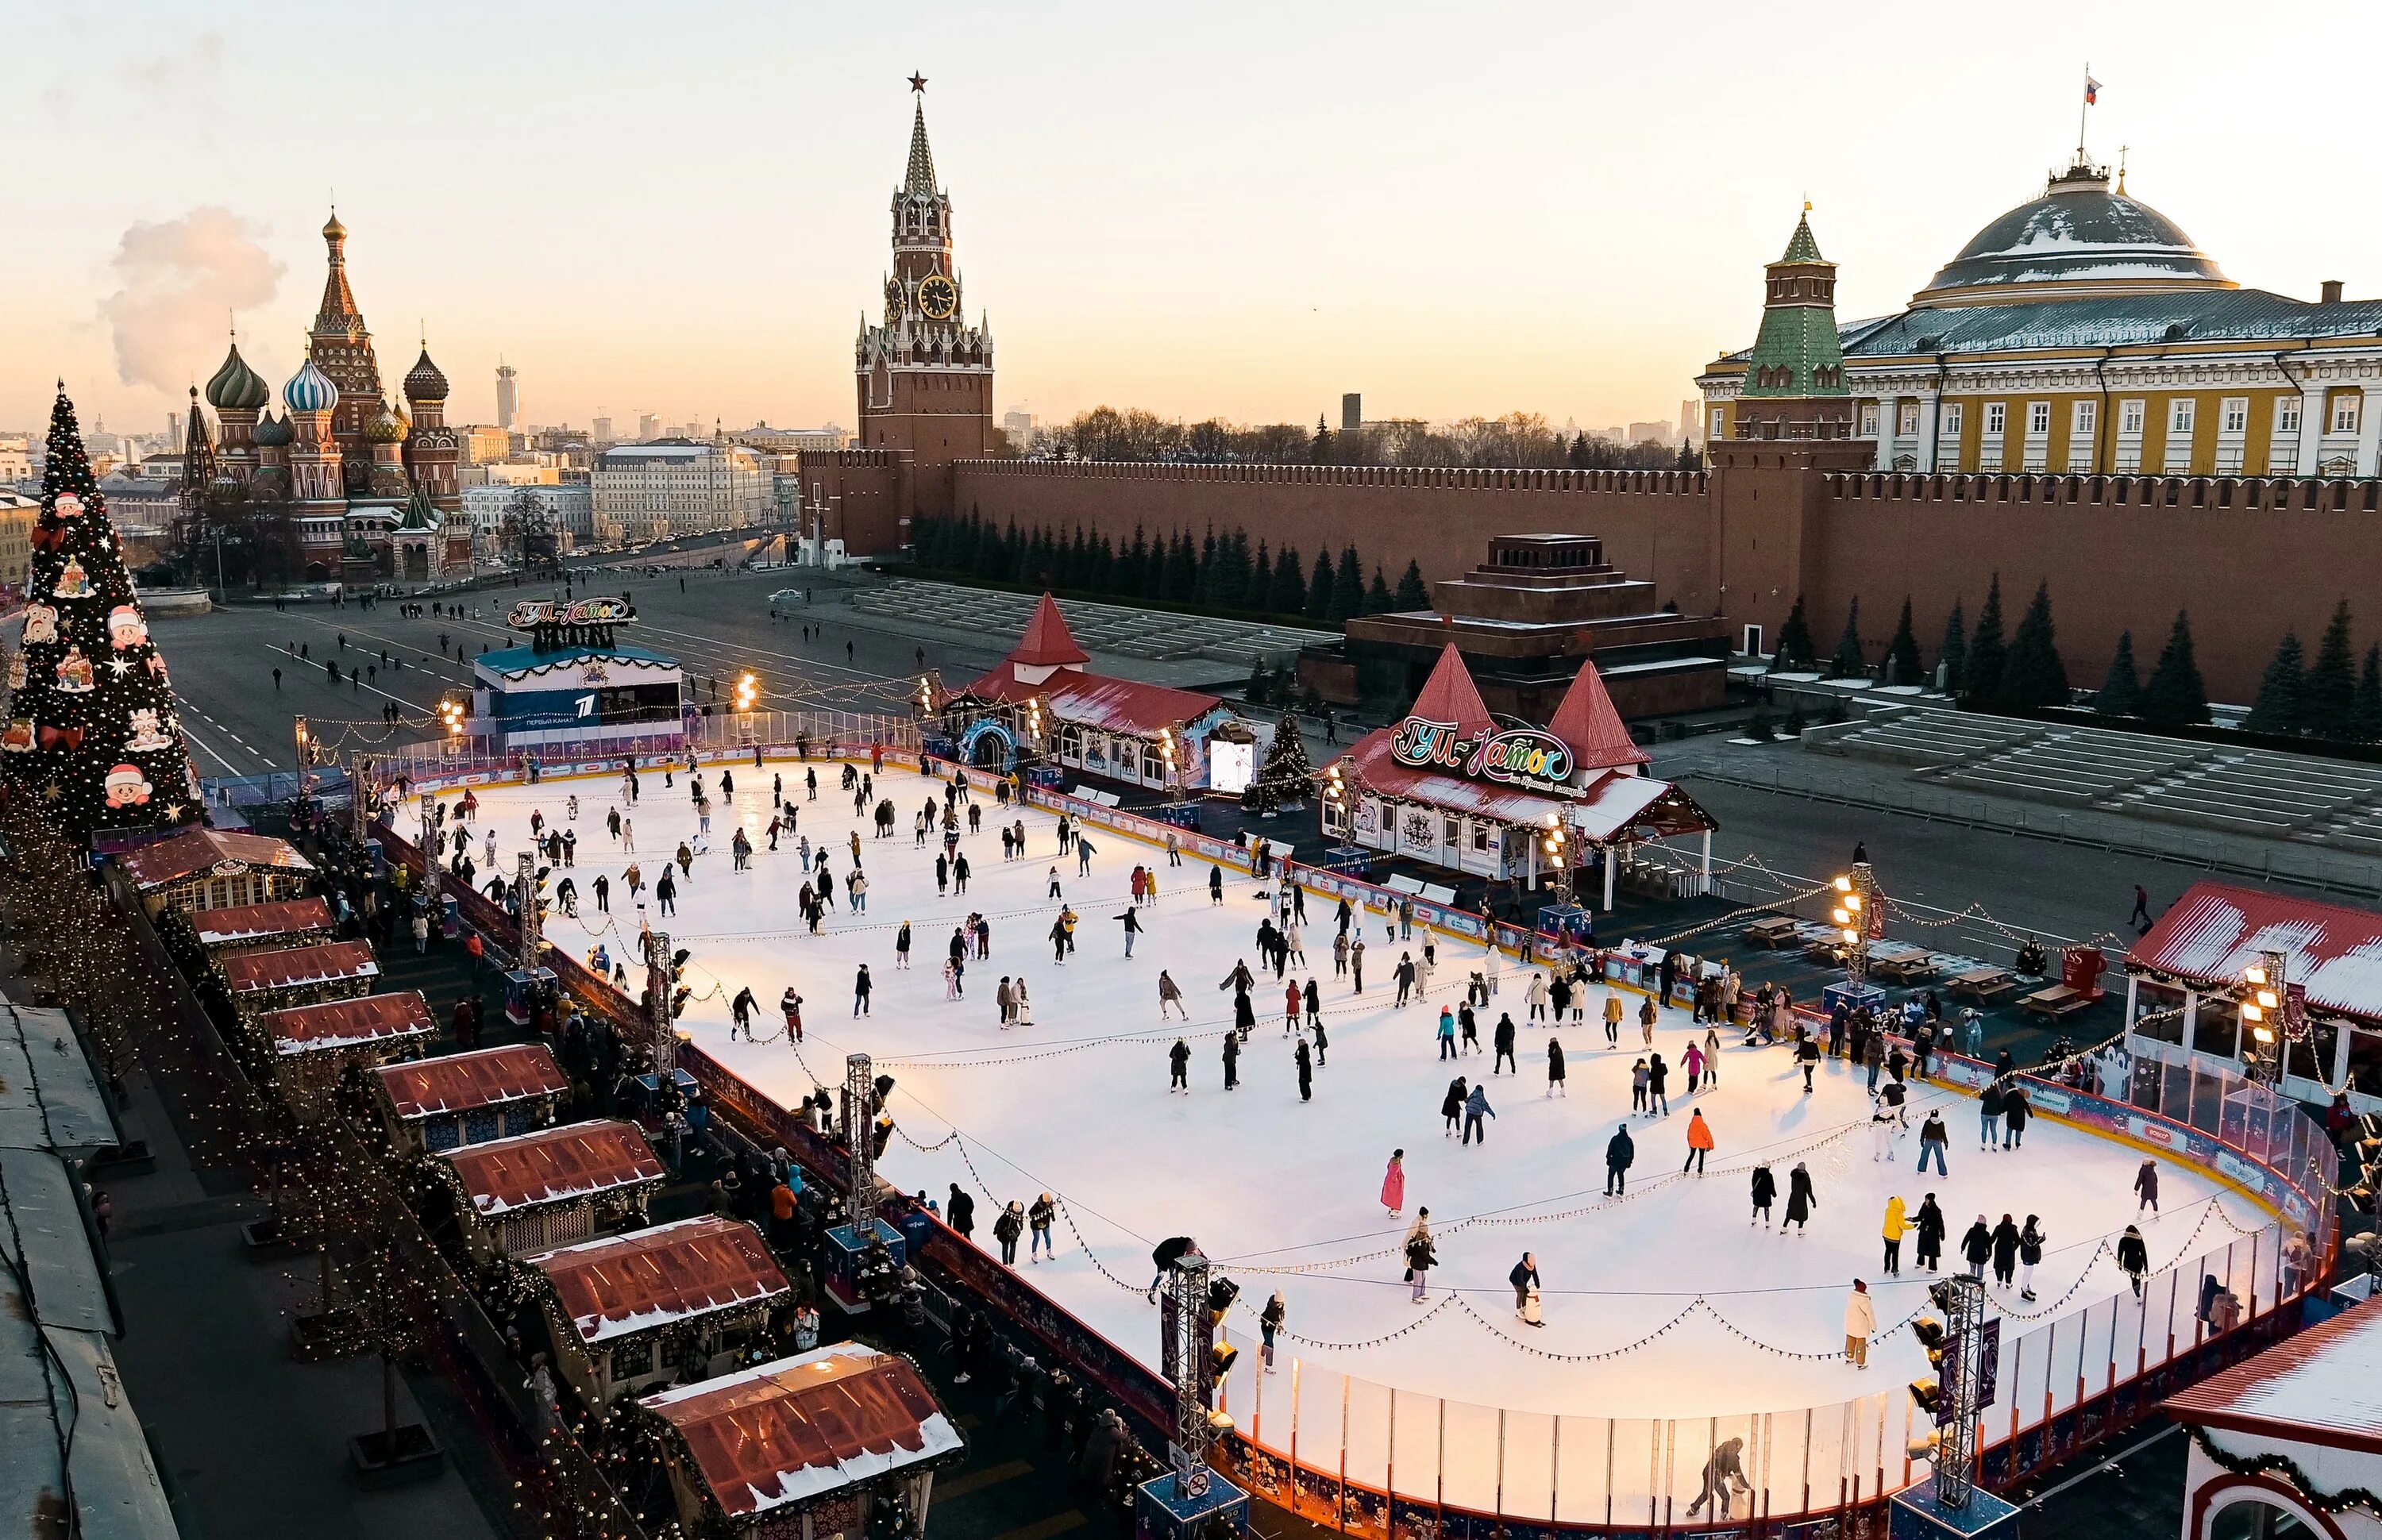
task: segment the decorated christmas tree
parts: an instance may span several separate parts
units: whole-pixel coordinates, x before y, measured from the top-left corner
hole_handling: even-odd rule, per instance
[[[1243,800],[1266,813],[1304,804],[1310,795],[1313,769],[1304,745],[1299,719],[1295,712],[1283,712],[1264,761]]]
[[[63,834],[79,838],[98,828],[167,825],[198,821],[203,806],[178,726],[165,663],[153,645],[83,446],[74,411],[61,386],[50,423],[41,517],[31,534],[22,644],[9,668],[11,708],[0,748],[14,795],[31,800]]]

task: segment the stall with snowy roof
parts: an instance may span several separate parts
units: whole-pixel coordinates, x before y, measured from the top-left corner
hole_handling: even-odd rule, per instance
[[[1640,845],[1691,835],[1702,837],[1693,870],[1708,879],[1713,819],[1677,787],[1642,773],[1650,760],[1625,727],[1592,665],[1584,662],[1544,728],[1492,715],[1455,644],[1443,646],[1438,662],[1402,723],[1369,733],[1325,768],[1320,813],[1324,834],[1336,841],[1455,874],[1539,887],[1553,875],[1557,859],[1582,869],[1602,861],[1603,907],[1614,901],[1617,868]]]
[[[2357,1113],[2382,1112],[2382,913],[2247,886],[2204,881],[2191,887],[2130,949],[2126,959],[2128,1039],[2137,1078],[2194,1064],[2234,1070],[2253,1057],[2271,1064],[2277,1048],[2282,1052],[2280,1088],[2301,1101],[2327,1106],[2342,1092]]]
[[[327,901],[317,897],[201,910],[188,917],[199,944],[213,955],[267,948],[285,948],[330,939],[338,923]]]
[[[401,991],[266,1011],[254,1018],[254,1030],[274,1056],[276,1074],[283,1085],[302,1097],[320,1097],[334,1090],[350,1067],[368,1069],[418,1054],[436,1033],[436,1024],[419,991]]]
[[[2382,1309],[2367,1302],[2325,1320],[2169,1399],[2162,1409],[2188,1433],[2182,1540],[2240,1540],[2289,1534],[2324,1540],[2382,1540]]]
[[[521,1257],[512,1266],[546,1318],[558,1368],[590,1407],[599,1407],[673,1383],[694,1384],[757,1358],[773,1358],[772,1315],[792,1299],[791,1287],[760,1232],[749,1223],[708,1215]]]
[[[369,944],[353,941],[233,952],[213,959],[233,1007],[247,1019],[294,1006],[358,997],[369,994],[381,971]]]
[[[468,1248],[482,1260],[524,1255],[642,1223],[646,1205],[666,1179],[667,1170],[637,1126],[614,1118],[563,1125],[469,1145],[437,1155],[435,1168],[446,1172]]]
[[[1052,596],[1045,593],[1017,645],[998,665],[952,695],[929,701],[940,715],[940,752],[966,764],[1005,774],[1017,770],[1021,759],[1046,765],[1063,778],[1067,771],[1155,790],[1182,792],[1205,788],[1237,796],[1254,776],[1256,734],[1214,695],[1087,672],[1089,656],[1075,641]]]
[[[842,1343],[645,1399],[635,1404],[653,1419],[684,1532],[755,1540],[858,1540],[878,1521],[885,1533],[925,1534],[934,1472],[964,1457],[965,1442],[910,1359],[853,1343]]]
[[[493,1047],[384,1066],[374,1071],[373,1089],[392,1143],[403,1155],[432,1154],[492,1140],[526,1134],[551,1124],[569,1084],[551,1050],[541,1042]]]
[[[302,898],[315,869],[293,846],[279,838],[199,827],[113,856],[152,914],[169,909],[194,911]]]

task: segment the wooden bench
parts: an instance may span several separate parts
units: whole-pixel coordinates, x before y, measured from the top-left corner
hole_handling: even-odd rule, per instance
[[[2029,995],[2020,1001],[2021,1008],[2031,1014],[2054,1019],[2060,1019],[2086,1008],[2093,1003],[2094,996],[2063,984],[2054,984]]]
[[[1782,947],[1793,941],[1800,923],[1789,916],[1770,916],[1748,924],[1742,935],[1749,944],[1767,947]]]
[[[1891,949],[1872,947],[1869,965],[1871,972],[1907,984],[1938,971],[1940,961],[1936,955],[1916,947],[1898,947]]]
[[[2020,985],[2015,976],[2005,969],[1987,967],[1955,975],[1948,982],[1948,988],[1957,996],[1966,995],[1983,1005],[2018,989]]]

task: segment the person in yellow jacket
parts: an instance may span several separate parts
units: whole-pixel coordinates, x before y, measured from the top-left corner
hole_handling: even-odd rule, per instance
[[[1608,989],[1602,1008],[1602,1019],[1608,1049],[1617,1046],[1618,1031],[1625,1015],[1625,1008],[1617,992]]]
[[[1902,1240],[1908,1228],[1905,1201],[1898,1195],[1889,1196],[1885,1207],[1882,1232],[1884,1243],[1883,1269],[1886,1275],[1899,1276],[1899,1253]]]

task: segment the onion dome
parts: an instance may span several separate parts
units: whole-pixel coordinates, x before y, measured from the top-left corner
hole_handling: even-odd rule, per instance
[[[403,385],[405,397],[416,401],[445,401],[450,393],[448,379],[428,356],[425,346],[416,363],[404,378]]]
[[[401,443],[407,435],[411,425],[384,400],[366,421],[363,431],[369,440],[378,443]]]
[[[209,405],[218,410],[253,410],[265,407],[271,399],[270,385],[246,363],[234,343],[224,362],[205,386],[205,397]]]
[[[2173,220],[2112,187],[2105,169],[2082,160],[2049,180],[2043,195],[2008,211],[1979,231],[1915,298],[1915,303],[1995,303],[2237,287]]]
[[[292,412],[327,412],[335,408],[338,399],[338,391],[333,381],[309,358],[285,385],[283,394],[285,404]]]
[[[343,240],[348,233],[345,227],[338,220],[334,210],[321,232],[325,239],[331,241]]]
[[[284,447],[292,442],[293,431],[288,418],[276,418],[268,411],[258,421],[252,436],[253,444],[262,447]]]

